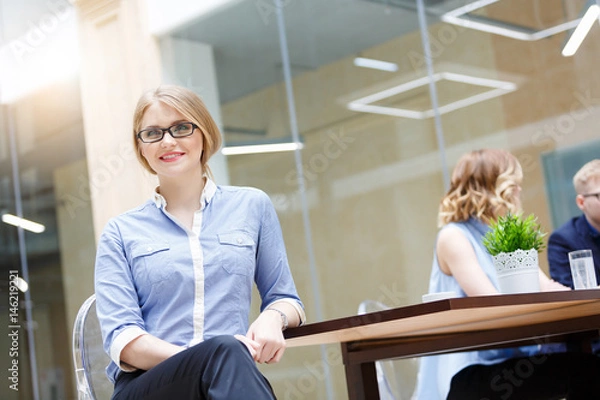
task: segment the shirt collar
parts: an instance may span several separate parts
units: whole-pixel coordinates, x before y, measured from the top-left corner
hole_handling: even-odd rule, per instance
[[[592,226],[584,215],[584,219],[588,227],[589,227],[590,231],[592,237],[596,237],[600,236],[600,232]]]
[[[214,196],[217,188],[216,185],[210,178],[206,177],[206,182],[204,186],[200,200],[201,211],[208,205]],[[166,207],[167,203],[165,198],[159,192],[159,185],[155,189],[153,196],[153,200],[156,207],[160,209]]]

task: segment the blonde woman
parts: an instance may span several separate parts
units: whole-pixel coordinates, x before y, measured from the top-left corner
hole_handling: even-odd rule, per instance
[[[453,172],[449,190],[441,202],[438,216],[441,229],[437,237],[428,293],[453,291],[462,297],[498,294],[498,281],[491,257],[482,244],[483,237],[488,230],[489,223],[508,212],[519,213],[522,170],[518,160],[506,150],[484,149],[465,154],[458,162]],[[424,357],[421,361],[416,397],[420,400],[457,399],[463,400],[474,399],[557,399],[565,396],[569,399],[589,399],[590,393],[600,393],[600,385],[592,378],[600,373],[599,359],[591,355],[570,353],[545,354],[551,347],[541,349],[539,345],[519,348],[459,353],[438,356]],[[540,269],[539,276],[541,291],[566,290],[570,289],[551,280]],[[523,371],[524,366],[532,366],[532,371]]]
[[[150,172],[157,175],[159,183],[152,198],[137,208],[110,220],[100,237],[95,268],[95,288],[98,312],[105,348],[112,360],[107,369],[108,376],[115,384],[113,399],[271,399],[275,397],[269,383],[257,368],[255,363],[276,363],[282,358],[285,346],[282,329],[300,325],[306,318],[289,269],[282,234],[274,208],[267,195],[258,189],[215,185],[207,161],[220,148],[221,138],[218,128],[200,98],[190,90],[176,86],[163,86],[146,93],[140,98],[135,111],[132,138],[141,164]],[[249,325],[248,317],[253,283],[257,286],[262,302],[260,315]]]

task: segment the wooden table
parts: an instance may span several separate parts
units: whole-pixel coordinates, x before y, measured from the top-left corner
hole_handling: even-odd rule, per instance
[[[551,341],[567,341],[575,343],[589,343],[590,338],[599,337],[600,321],[600,289],[473,297],[442,300],[320,322],[286,330],[287,347],[341,343],[347,383],[349,400],[363,400],[379,398],[374,361],[386,359],[429,355],[468,350],[487,349],[502,346],[513,346]]]

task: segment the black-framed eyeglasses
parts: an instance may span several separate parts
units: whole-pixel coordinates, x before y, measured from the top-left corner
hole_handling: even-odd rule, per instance
[[[145,143],[153,143],[158,142],[162,140],[167,131],[173,138],[181,138],[186,137],[192,135],[194,131],[198,126],[193,123],[187,122],[182,122],[173,125],[167,128],[152,128],[141,130],[137,135],[138,139]]]
[[[596,199],[600,200],[600,192],[598,192],[594,193],[583,194],[581,195],[585,198],[594,196],[595,198],[596,196]]]

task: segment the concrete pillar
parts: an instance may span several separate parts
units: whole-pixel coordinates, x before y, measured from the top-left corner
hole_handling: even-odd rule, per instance
[[[141,92],[161,84],[160,54],[157,42],[149,33],[144,0],[73,0],[77,13],[79,29],[81,57],[81,94],[89,178],[89,190],[91,199],[94,229],[94,235],[97,240],[108,219],[147,200],[156,184],[156,178],[144,171],[136,159],[132,141],[132,121],[135,104]]]

